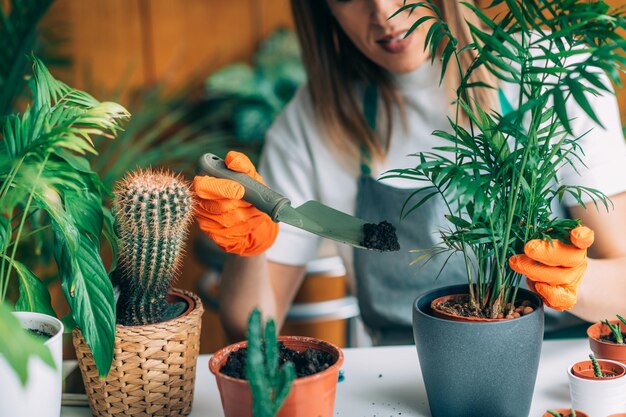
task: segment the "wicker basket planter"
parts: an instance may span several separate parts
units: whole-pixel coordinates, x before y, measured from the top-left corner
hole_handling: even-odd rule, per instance
[[[201,321],[203,310],[201,301],[195,294],[181,290],[174,290],[169,296],[186,300],[189,307],[185,313],[174,319],[159,323],[142,326],[127,326],[117,325],[113,363],[107,379],[103,381],[98,379],[98,373],[91,352],[78,329],[73,331],[73,341],[76,351],[78,362],[93,415],[98,417],[121,416],[143,417],[152,416],[185,416],[191,412],[197,359],[199,352]]]

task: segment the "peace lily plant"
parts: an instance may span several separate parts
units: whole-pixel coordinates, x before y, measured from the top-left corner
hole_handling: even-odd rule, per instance
[[[492,18],[478,8],[466,3],[481,24],[468,24],[473,43],[461,45],[432,0],[428,0],[404,5],[397,13],[425,9],[429,12],[415,22],[411,31],[422,25],[430,25],[425,42],[433,60],[441,60],[441,78],[452,74],[458,77],[453,115],[449,118],[450,130],[432,133],[442,139],[442,145],[432,151],[416,154],[420,161],[414,168],[393,170],[386,175],[429,182],[428,192],[408,200],[403,210],[405,216],[435,196],[442,196],[448,208],[449,229],[441,230],[441,245],[420,255],[415,262],[425,262],[433,256],[448,252],[461,252],[465,260],[471,307],[490,319],[509,313],[515,300],[521,278],[508,264],[509,257],[523,252],[524,243],[532,239],[558,239],[569,244],[569,231],[578,225],[579,221],[552,217],[551,204],[569,193],[584,207],[585,196],[608,207],[606,197],[595,189],[559,184],[557,173],[563,166],[584,163],[578,141],[584,134],[574,134],[566,103],[576,102],[594,122],[601,123],[588,100],[590,96],[613,92],[601,76],[604,72],[616,84],[626,64],[624,53],[626,42],[617,31],[626,28],[625,8],[611,11],[605,1],[571,0],[494,0],[489,7],[504,6],[504,11]],[[470,98],[470,92],[491,93],[503,104],[490,109],[481,107]],[[520,93],[517,102],[509,103],[499,87],[505,84],[513,85]],[[486,70],[495,80],[491,83],[476,81],[475,73]]]
[[[26,381],[28,356],[35,353],[51,363],[43,343],[22,332],[18,321],[12,317],[10,300],[17,298],[15,310],[38,312],[55,316],[47,284],[26,265],[37,264],[38,251],[44,239],[53,239],[56,272],[71,310],[71,316],[64,318],[64,322],[80,327],[94,355],[100,376],[106,376],[111,365],[115,330],[115,303],[112,285],[99,253],[101,236],[113,243],[112,215],[103,207],[104,188],[98,176],[92,171],[86,158],[86,154],[96,154],[92,141],[92,136],[101,135],[113,138],[120,129],[120,122],[130,115],[118,104],[98,101],[86,93],[76,90],[53,78],[41,61],[32,56],[33,74],[29,81],[33,100],[21,114],[12,114],[0,120],[0,323],[0,351],[19,375],[21,382]],[[13,298],[11,292],[13,279],[17,280],[18,292]],[[24,243],[34,241],[40,244],[27,247]]]

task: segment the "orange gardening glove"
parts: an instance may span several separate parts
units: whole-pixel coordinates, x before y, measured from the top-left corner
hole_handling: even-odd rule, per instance
[[[211,238],[220,247],[227,252],[245,256],[253,256],[262,253],[274,243],[279,229],[278,224],[272,221],[270,217],[242,199],[245,189],[242,185],[234,181],[206,176],[195,176],[193,186],[196,195],[195,216],[201,230]],[[231,151],[226,155],[225,164],[229,169],[246,174],[264,184],[263,180],[249,159],[242,153]]]
[[[509,258],[509,265],[515,271],[526,276],[529,288],[539,294],[542,299],[547,306],[560,311],[571,309],[575,305],[577,297],[577,290],[587,267],[587,248],[594,242],[594,231],[584,226],[578,226],[570,231],[571,246],[555,239],[551,241],[538,239],[528,241],[525,245],[523,254],[515,255]]]

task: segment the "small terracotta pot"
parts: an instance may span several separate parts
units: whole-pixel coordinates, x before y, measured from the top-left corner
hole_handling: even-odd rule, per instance
[[[613,360],[626,364],[626,344],[621,345],[600,340],[601,337],[609,335],[611,332],[610,328],[601,321],[590,326],[587,330],[587,334],[589,338],[589,344],[591,349],[597,358]],[[619,323],[621,331],[624,333],[626,332],[626,325],[618,320],[611,320],[610,323],[615,324]]]
[[[318,373],[306,377],[298,378],[294,381],[288,396],[276,417],[332,417],[334,413],[334,402],[339,370],[343,362],[343,353],[339,348],[332,344],[318,339],[299,336],[282,336],[277,339],[284,343],[286,347],[300,352],[310,348],[327,352],[335,358],[335,363],[328,368]],[[247,346],[247,342],[243,341],[224,347],[213,355],[209,362],[209,369],[215,375],[224,411],[225,417],[252,417],[252,397],[248,381],[227,376],[220,371],[231,353]]]
[[[469,294],[453,294],[436,298],[431,302],[431,306],[432,312],[434,316],[440,318],[453,321],[466,322],[495,322],[500,321],[511,320],[513,319],[500,318],[502,319],[494,318],[467,317],[455,315],[444,311],[439,310],[436,306],[441,303],[452,300],[462,297],[467,297]]]
[[[626,412],[626,367],[619,362],[607,360],[598,360],[600,367],[603,372],[610,372],[614,374],[614,377],[600,378],[595,377],[593,373],[593,368],[591,360],[576,363],[568,369],[568,375],[570,390],[571,403],[574,408],[583,410],[592,416],[608,416],[613,414]]]
[[[598,378],[595,375],[592,362],[589,360],[583,361],[577,363],[572,366],[572,373],[579,378],[595,380],[610,380],[622,377],[626,374],[626,369],[625,367],[613,362],[598,360],[598,363],[603,374],[608,373],[612,374],[613,376]]]
[[[551,410],[561,414],[564,415],[570,415],[571,409],[561,408],[557,409],[551,409]],[[578,410],[574,410],[576,414],[576,417],[589,417],[588,414]],[[547,412],[546,411],[542,417],[553,417],[553,415]]]
[[[626,417],[626,413],[618,413],[616,414],[612,414],[606,417]]]

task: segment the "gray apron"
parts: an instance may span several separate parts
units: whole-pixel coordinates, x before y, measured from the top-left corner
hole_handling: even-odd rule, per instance
[[[437,244],[439,238],[438,231],[446,220],[447,209],[441,197],[431,199],[402,221],[399,220],[401,208],[414,189],[398,189],[379,182],[366,173],[362,173],[358,181],[356,204],[356,216],[374,224],[386,220],[395,226],[401,250],[394,252],[378,252],[361,249],[354,249],[354,266],[357,294],[362,320],[370,332],[374,343],[380,345],[413,344],[412,323],[412,304],[419,294],[432,288],[467,282],[464,262],[462,254],[456,253],[446,262],[449,254],[439,255],[423,266],[409,265],[418,255],[409,251],[413,249],[428,249]]]
[[[398,252],[378,252],[354,248],[354,271],[357,295],[362,320],[370,333],[374,344],[380,345],[413,344],[412,323],[412,304],[419,294],[433,288],[466,282],[465,264],[461,254],[454,254],[447,260],[449,254],[438,255],[423,266],[409,265],[419,255],[409,250],[431,248],[437,244],[439,237],[438,230],[445,226],[447,209],[441,196],[433,197],[403,220],[400,220],[401,208],[416,189],[402,189],[389,186],[372,178],[370,169],[371,159],[366,149],[361,149],[361,173],[358,180],[355,210],[356,216],[374,224],[386,220],[395,226],[400,248]],[[369,85],[365,90],[363,101],[363,112],[370,128],[376,131],[376,117],[378,105],[376,86]],[[413,198],[414,203],[420,200],[420,191]]]
[[[443,286],[467,283],[465,262],[461,253],[446,253],[438,255],[423,265],[409,265],[419,255],[410,250],[428,249],[440,243],[439,230],[449,226],[445,216],[449,212],[441,196],[432,198],[405,218],[400,220],[401,208],[413,192],[418,192],[412,199],[414,203],[419,201],[421,191],[414,189],[401,189],[389,186],[372,178],[370,171],[370,159],[366,151],[362,150],[361,172],[358,182],[355,210],[356,216],[372,223],[378,223],[385,220],[395,225],[400,247],[398,252],[378,252],[354,248],[354,271],[358,301],[362,319],[376,345],[414,344],[412,329],[412,305],[417,296],[426,291]],[[563,330],[579,324],[587,324],[569,313],[561,313],[546,308],[546,333]],[[369,87],[364,91],[363,110],[369,125],[374,131],[376,126],[377,98],[376,89]],[[429,193],[432,189],[423,191]]]

